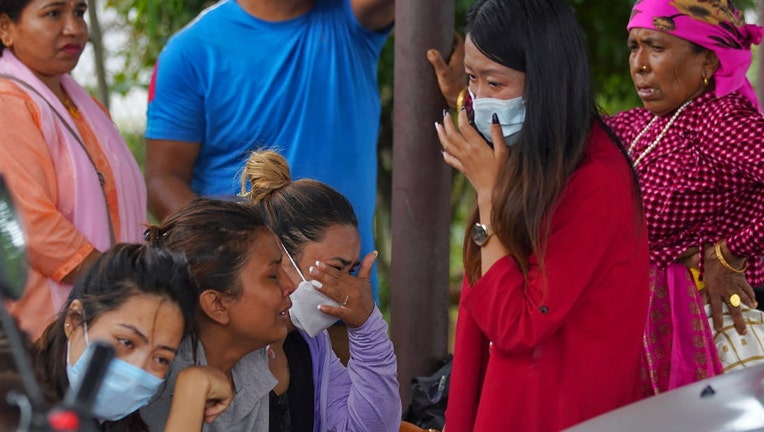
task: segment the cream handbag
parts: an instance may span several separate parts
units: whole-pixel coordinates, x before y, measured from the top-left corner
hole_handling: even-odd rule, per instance
[[[709,323],[712,330],[715,344],[725,373],[731,371],[761,363],[764,363],[764,312],[757,309],[752,309],[743,304],[739,305],[747,327],[746,335],[740,335],[735,328],[727,304],[723,304],[723,328],[719,331],[713,330],[713,323],[710,317],[710,305],[705,305],[705,311],[709,319]]]

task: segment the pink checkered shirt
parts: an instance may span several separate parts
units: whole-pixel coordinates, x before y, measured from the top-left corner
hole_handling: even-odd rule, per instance
[[[699,247],[725,239],[731,252],[737,256],[749,257],[748,281],[755,287],[764,284],[764,266],[759,258],[764,252],[764,118],[751,103],[737,92],[718,98],[709,92],[695,99],[680,114],[655,148],[645,156],[636,168],[640,183],[649,233],[650,253],[651,261],[664,268],[692,245]],[[644,108],[636,108],[605,119],[627,149],[654,116]],[[633,149],[632,159],[638,158],[660,133],[671,117],[667,115],[658,119],[642,136]]]

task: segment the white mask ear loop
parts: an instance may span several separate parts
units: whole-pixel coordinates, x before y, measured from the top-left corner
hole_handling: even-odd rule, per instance
[[[86,322],[83,317],[84,339],[85,337],[86,346],[90,344],[89,340],[87,323]]]
[[[291,263],[295,269],[302,280],[303,281],[307,281],[303,275],[301,271],[292,257],[288,251],[283,243],[284,242],[280,242],[283,249]]]
[[[84,339],[85,337],[86,346],[90,344],[89,339],[87,327],[87,323],[86,323],[83,318]],[[67,364],[71,364],[70,359],[70,351],[71,339],[67,339],[67,351],[66,358]]]

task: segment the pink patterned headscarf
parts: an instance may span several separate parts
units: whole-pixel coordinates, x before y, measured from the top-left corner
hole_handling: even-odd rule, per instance
[[[716,96],[720,97],[738,90],[760,110],[760,106],[754,91],[746,76],[747,71],[752,62],[751,44],[760,44],[764,31],[762,27],[745,23],[742,13],[735,7],[731,0],[638,0],[633,8],[627,30],[634,28],[642,28],[661,31],[694,43],[715,53],[720,61],[720,66],[714,75]]]

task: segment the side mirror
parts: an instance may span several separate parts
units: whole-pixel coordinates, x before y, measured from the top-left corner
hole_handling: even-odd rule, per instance
[[[26,255],[26,240],[22,225],[14,206],[10,192],[7,187],[1,174],[0,177],[0,297],[16,300],[22,296],[27,275],[28,265]]]

